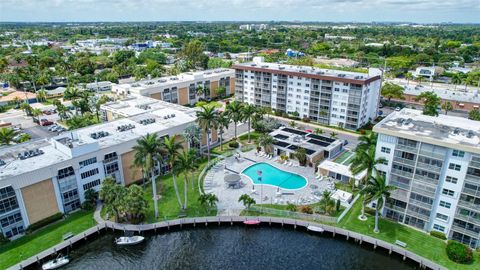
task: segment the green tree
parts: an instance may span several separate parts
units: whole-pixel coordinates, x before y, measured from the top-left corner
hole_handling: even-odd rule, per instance
[[[405,99],[404,94],[404,87],[388,82],[382,86],[381,93],[382,96],[387,98],[390,103],[391,98],[400,99]]]
[[[366,198],[368,202],[376,201],[375,214],[375,225],[374,232],[379,233],[378,221],[379,217],[379,212],[383,207],[384,201],[388,199],[391,191],[395,190],[395,187],[387,185],[384,175],[378,174],[374,177],[370,177],[368,184],[362,189],[362,192]]]
[[[248,209],[250,209],[251,205],[256,204],[256,202],[253,198],[246,194],[244,194],[239,197],[238,202],[242,202],[244,206]]]
[[[358,138],[359,142],[355,150],[357,152],[366,151],[372,147],[376,147],[378,136],[377,134],[373,132],[370,132],[366,134],[361,136]]]
[[[219,201],[218,197],[214,194],[210,193],[205,193],[207,194],[201,194],[198,199],[199,203],[203,206],[207,208],[208,208],[208,210],[212,209],[216,207],[218,201]]]
[[[330,138],[335,139],[338,137],[338,133],[337,133],[333,131],[330,133]]]
[[[297,127],[297,123],[296,122],[292,120],[292,121],[289,122],[288,125],[293,128],[296,128]]]
[[[31,112],[32,116],[37,118],[39,125],[40,123],[40,116],[43,115],[42,109],[41,111],[39,108],[33,108]]]
[[[251,143],[251,138],[250,134],[251,124],[252,119],[254,116],[256,112],[256,108],[254,105],[250,104],[243,106],[242,112],[243,116],[242,118],[247,121],[248,129],[248,143]]]
[[[426,91],[428,92],[423,92],[414,99],[417,101],[422,101],[424,106],[423,110],[423,114],[425,115],[434,116],[438,116],[438,108],[440,107],[441,99],[441,98],[436,95],[433,91]]]
[[[234,138],[237,139],[237,128],[238,122],[242,121],[243,119],[243,112],[242,114],[243,108],[242,110],[243,106],[242,103],[239,102],[235,100],[235,101],[229,103],[226,107],[226,112],[228,113],[229,117],[234,123]]]
[[[167,156],[167,161],[170,167],[170,168],[172,175],[174,187],[177,199],[181,209],[185,209],[183,204],[182,204],[180,196],[176,179],[177,173],[176,166],[178,158],[179,152],[183,147],[182,148],[181,142],[177,142],[176,139],[176,135],[169,137],[164,137],[164,142],[163,140],[162,146],[163,152],[165,152]]]
[[[194,40],[185,44],[185,45],[182,49],[179,54],[182,59],[186,62],[186,66],[189,68],[207,68],[208,64],[209,57],[203,53],[204,49],[204,46],[200,40]]]
[[[177,164],[176,164],[179,171],[183,172],[184,178],[184,209],[188,208],[187,200],[188,196],[187,188],[188,186],[189,179],[190,177],[190,182],[192,182],[192,191],[194,187],[193,180],[194,182],[194,172],[197,167],[196,163],[197,157],[197,156],[194,149],[190,149],[192,150],[183,150],[178,156]]]
[[[36,98],[38,102],[42,102],[46,101],[47,94],[46,90],[42,89],[38,91],[37,90],[36,97]]]
[[[212,106],[208,106],[204,105],[205,106],[202,106],[200,111],[197,111],[197,122],[201,129],[202,128],[205,133],[207,137],[207,149],[208,163],[210,160],[210,137],[212,130],[212,128],[216,125],[217,115],[216,109]]]
[[[303,148],[299,148],[295,151],[294,155],[297,160],[298,160],[300,165],[302,166],[306,166],[308,158],[307,155],[306,150]]]
[[[274,140],[272,136],[268,134],[262,134],[258,139],[258,145],[264,148],[264,151],[269,154],[272,153],[273,149],[272,145],[273,145]]]
[[[451,102],[447,101],[445,102],[441,105],[441,108],[445,111],[445,115],[447,115],[449,111],[452,111],[453,110],[453,106]]]
[[[215,90],[215,94],[220,98],[221,98],[225,97],[226,91],[226,87],[222,86],[220,86]]]
[[[155,132],[152,134],[148,134],[140,138],[137,143],[133,148],[135,152],[133,165],[137,166],[142,168],[144,175],[144,180],[146,175],[150,175],[152,183],[152,195],[154,203],[155,218],[158,218],[157,188],[156,185],[155,168],[159,158],[161,150],[160,148],[162,143]]]
[[[457,85],[461,84],[462,80],[462,79],[459,73],[454,73],[451,78],[451,81],[454,85],[454,90],[456,90]]]
[[[480,111],[478,109],[474,109],[469,112],[469,119],[475,120],[476,121],[480,121]]]
[[[230,123],[230,119],[228,113],[224,112],[223,112],[219,114],[216,120],[216,125],[215,127],[218,131],[220,138],[220,150],[223,151],[223,135],[228,128]]]
[[[113,178],[108,177],[103,180],[101,188],[99,194],[99,198],[103,201],[105,210],[108,215],[114,215],[117,222],[120,221],[120,213],[123,205],[123,201],[127,192],[123,186],[117,184]]]
[[[148,210],[148,202],[145,198],[145,192],[139,185],[134,184],[126,188],[126,195],[123,200],[122,210],[124,211],[127,219],[130,223],[137,224],[143,221],[145,217]]]
[[[408,86],[410,81],[414,78],[412,74],[413,73],[408,72],[405,74],[405,78],[407,81],[407,86]]]
[[[355,151],[355,155],[351,163],[350,170],[354,176],[366,170],[366,176],[364,180],[367,181],[371,178],[374,173],[377,174],[376,167],[377,164],[382,164],[387,160],[384,158],[375,158],[375,152],[376,150],[374,146],[372,146],[367,149],[360,148],[358,151]],[[364,196],[362,207],[362,211],[361,218],[365,220],[365,209],[366,201]],[[367,183],[361,183],[365,185]]]
[[[18,135],[18,132],[13,129],[2,127],[4,128],[0,128],[0,143],[3,144],[8,145],[12,142],[13,142],[14,137]]]
[[[332,199],[332,195],[331,191],[326,190],[324,191],[323,191],[321,200],[320,201],[321,208],[324,212],[325,213],[330,215],[330,214],[334,212],[335,208],[335,201]]]
[[[322,129],[317,127],[317,128],[314,129],[314,133],[318,135],[322,135],[324,132]]]
[[[22,133],[16,141],[17,143],[21,143],[29,141],[31,138],[29,134],[27,133]]]
[[[194,148],[198,146],[200,146],[202,136],[202,132],[200,128],[197,124],[192,124],[188,126],[184,129],[183,136],[185,140],[186,140],[190,148]]]
[[[25,102],[24,102],[20,104],[20,109],[24,111],[27,116],[30,115],[31,115],[32,109],[32,108],[29,103]]]

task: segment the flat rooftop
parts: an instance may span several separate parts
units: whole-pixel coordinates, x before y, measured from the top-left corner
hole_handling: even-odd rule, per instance
[[[195,111],[190,108],[186,107],[176,104],[166,102],[148,97],[143,96],[139,95],[131,95],[123,99],[101,105],[102,110],[110,111],[110,112],[127,117],[133,116],[164,109],[168,108],[189,114],[195,114]]]
[[[423,142],[461,150],[469,152],[480,153],[480,122],[464,118],[440,114],[438,117],[423,115],[422,111],[418,110],[404,108],[400,111],[396,111],[387,116],[380,122],[374,126],[373,131],[379,133]]]
[[[472,103],[476,103],[480,104],[480,97],[478,94],[478,90],[470,91],[465,91],[464,86],[460,85],[455,88],[454,86],[450,85],[446,85],[443,87],[439,87],[437,86],[432,88],[428,85],[408,85],[402,84],[405,90],[405,94],[416,96],[420,95],[422,92],[431,91],[435,92],[439,97],[445,100],[449,100],[461,102]]]
[[[313,134],[308,132],[292,128],[287,127],[283,127],[273,131],[269,134],[274,138],[274,145],[281,148],[285,150],[295,151],[299,148],[304,148],[309,156],[315,155],[325,150],[328,151],[342,143],[341,141],[329,138],[325,136]]]
[[[152,105],[155,109],[148,110],[141,114],[137,114],[124,118],[71,131],[67,131],[49,140],[45,139],[33,141],[6,147],[0,147],[0,160],[4,161],[5,165],[0,165],[0,181],[7,178],[53,165],[72,158],[72,155],[54,144],[58,144],[63,145],[65,149],[78,150],[79,156],[93,153],[99,150],[111,147],[136,140],[149,133],[170,133],[175,132],[179,134],[188,124],[193,123],[196,119],[196,112],[194,109],[172,104],[159,100],[155,100],[156,104]],[[28,154],[29,158],[21,159],[18,154],[32,151],[32,155]],[[37,149],[41,150],[42,154],[34,155]],[[141,96],[139,100],[145,100]],[[104,133],[100,137],[98,133]]]
[[[373,80],[380,79],[379,73],[369,74],[365,73],[342,71],[343,70],[325,69],[308,66],[303,66],[291,65],[275,63],[268,63],[262,62],[260,63],[251,62],[247,63],[236,64],[231,67],[237,69],[250,70],[269,70],[275,73],[292,73],[296,76],[302,76],[309,77],[307,76],[322,77],[329,78],[333,80],[354,80],[360,83]]]
[[[234,75],[234,71],[232,69],[221,68],[215,69],[196,72],[189,72],[178,74],[180,75],[156,78],[148,80],[142,80],[130,83],[122,84],[115,86],[117,88],[124,88],[135,89],[135,91],[140,91],[145,89],[156,88],[164,88],[174,86],[183,83],[192,82],[198,80],[207,80],[219,76],[223,76]]]

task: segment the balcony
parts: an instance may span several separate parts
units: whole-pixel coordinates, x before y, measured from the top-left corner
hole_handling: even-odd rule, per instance
[[[393,161],[396,162],[403,164],[404,164],[408,165],[413,166],[415,165],[415,161],[414,160],[406,159],[396,156],[394,156]]]
[[[434,179],[424,176],[416,174],[414,176],[415,181],[416,180],[421,181],[429,184],[436,185],[438,184],[439,180]]]
[[[411,178],[413,177],[413,173],[400,170],[392,168],[391,171],[391,173],[395,174],[399,176],[408,177],[406,178]]]
[[[480,227],[480,219],[478,219],[458,213],[458,210],[456,214],[455,213],[455,218],[458,219],[462,220],[466,222],[471,223],[475,225]]]
[[[424,151],[420,150],[419,154],[423,156],[429,157],[430,158],[434,158],[439,160],[443,160],[442,161],[445,159],[445,155],[440,154],[428,151]]]
[[[478,238],[479,236],[479,232],[476,232],[469,229],[458,226],[459,225],[452,224],[452,225],[451,229],[456,231],[462,234],[465,234],[474,238]]]
[[[397,144],[396,147],[397,150],[400,150],[416,154],[418,151],[418,147],[414,147],[400,144]]]
[[[409,210],[407,210],[406,214],[410,216],[415,217],[421,219],[425,221],[425,223],[429,223],[428,222],[430,218],[430,217],[431,216],[420,213]]]
[[[480,209],[480,204],[476,204],[462,200],[461,198],[458,202],[458,206],[461,206],[475,211],[479,211],[477,210]]]
[[[471,167],[480,168],[480,162],[477,162],[472,160],[471,162],[470,160],[469,166]]]
[[[442,168],[442,167],[435,166],[433,165],[420,162],[417,162],[417,167],[423,169],[430,171],[436,172],[440,172]]]
[[[407,208],[398,207],[400,206],[390,205],[385,205],[385,207],[391,210],[396,211],[402,213],[404,213],[406,209]]]

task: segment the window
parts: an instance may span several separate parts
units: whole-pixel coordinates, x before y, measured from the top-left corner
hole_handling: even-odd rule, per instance
[[[445,181],[451,183],[456,184],[458,181],[458,179],[454,177],[448,176],[447,175]]]
[[[448,221],[448,216],[440,213],[437,213],[436,216],[436,218],[444,221]]]
[[[84,179],[91,176],[95,175],[99,173],[98,168],[97,168],[81,173],[81,178]]]
[[[447,189],[443,189],[442,192],[443,195],[452,196],[453,198],[454,194],[454,191]]]
[[[465,154],[465,152],[463,151],[457,150],[453,150],[452,155],[452,156],[459,157],[463,158]]]
[[[459,171],[461,170],[461,166],[459,164],[451,163],[449,165],[449,169]]]
[[[105,168],[106,174],[110,174],[115,172],[119,170],[118,163],[114,162],[116,163],[109,164],[105,166]]]
[[[449,209],[450,209],[451,205],[451,203],[443,201],[440,201],[439,205],[442,207]]]
[[[100,179],[96,179],[96,180],[89,182],[83,185],[83,188],[85,191],[96,186],[100,185]]]
[[[437,224],[434,224],[433,228],[438,231],[443,232],[445,231],[445,227]]]
[[[80,168],[82,168],[88,165],[96,163],[97,161],[96,157],[95,157],[79,162]]]
[[[386,147],[381,147],[381,152],[383,153],[390,154],[391,149]]]

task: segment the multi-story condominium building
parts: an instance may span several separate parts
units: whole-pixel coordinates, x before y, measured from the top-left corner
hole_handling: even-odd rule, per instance
[[[182,73],[176,76],[172,76],[139,81],[131,83],[114,85],[112,87],[112,91],[120,95],[127,95],[132,94],[141,95],[177,104],[183,105],[194,104],[201,98],[209,98],[217,96],[216,91],[219,87],[226,87],[225,95],[229,95],[234,94],[235,88],[234,70],[230,69],[214,69],[197,72],[192,72]],[[207,93],[197,93],[200,86]]]
[[[404,109],[389,115],[374,127],[373,131],[379,134],[376,151],[377,158],[383,157],[387,160],[384,164],[378,165],[379,172],[385,174],[389,185],[396,187],[385,205],[383,213],[386,217],[426,231],[439,231],[445,233],[448,238],[457,240],[473,247],[480,247],[480,122],[453,116],[441,115],[437,117],[423,115],[421,111],[410,109]]]
[[[0,232],[10,238],[20,235],[30,225],[59,212],[68,213],[79,208],[84,200],[84,193],[89,189],[99,190],[103,179],[107,176],[114,177],[118,183],[128,185],[142,180],[142,171],[133,165],[135,152],[131,148],[136,145],[138,139],[149,133],[157,133],[160,137],[169,136],[181,136],[186,128],[196,120],[195,110],[190,108],[144,97],[140,97],[137,105],[132,105],[134,101],[120,101],[105,105],[122,107],[125,112],[130,112],[130,116],[97,125],[63,133],[50,139],[43,139],[0,148]],[[169,166],[162,160],[158,160],[154,174],[159,175],[169,171]],[[216,134],[212,134],[213,139],[216,140]],[[146,106],[135,106],[148,103]]]
[[[243,102],[271,108],[277,111],[288,113],[297,112],[301,118],[307,118],[323,124],[339,126],[349,129],[357,129],[377,117],[378,106],[380,97],[381,73],[378,69],[370,69],[368,74],[315,68],[313,67],[288,65],[272,63],[263,63],[261,59],[257,59],[252,63],[239,64],[232,66],[235,70],[235,85],[236,99]]]

